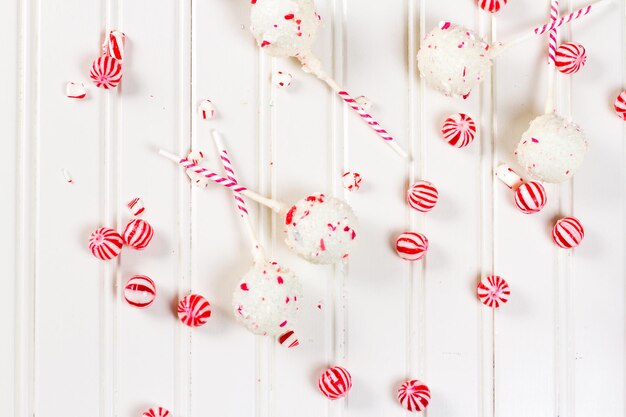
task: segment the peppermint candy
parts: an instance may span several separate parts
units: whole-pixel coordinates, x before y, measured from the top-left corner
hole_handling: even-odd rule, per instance
[[[124,298],[130,305],[139,308],[143,308],[152,304],[156,296],[156,287],[154,281],[148,277],[143,275],[136,275],[128,280],[124,288]]]
[[[124,59],[125,38],[125,34],[119,31],[115,30],[109,33],[105,42],[103,46],[103,51],[105,55],[110,57],[122,63]]]
[[[623,91],[623,92],[619,94],[614,103],[614,108],[618,116],[625,121],[626,121],[626,91]]]
[[[90,77],[97,87],[107,89],[116,87],[122,81],[122,66],[118,61],[106,55],[104,55],[93,61],[90,72]]]
[[[345,172],[342,177],[343,187],[350,192],[359,190],[362,180],[362,178],[360,174],[356,172]]]
[[[142,417],[168,417],[171,413],[166,409],[162,407],[155,407],[149,409],[142,414]]]
[[[66,85],[66,97],[81,100],[85,98],[87,93],[84,84],[80,83],[68,82]]]
[[[418,181],[410,187],[407,193],[407,201],[410,207],[421,212],[428,212],[434,208],[438,200],[438,191],[432,183],[425,181]]]
[[[525,214],[533,214],[541,211],[547,202],[547,197],[545,189],[542,184],[533,181],[531,182],[525,182],[518,187],[515,193],[515,202],[518,208]]]
[[[557,221],[552,230],[552,237],[554,242],[560,247],[566,249],[570,249],[579,246],[584,237],[584,229],[579,220],[573,217],[566,217]]]
[[[338,399],[347,395],[352,386],[352,379],[350,373],[344,368],[339,366],[335,366],[324,371],[319,378],[318,385],[319,390],[328,398],[332,400]]]
[[[462,148],[470,144],[475,139],[476,133],[476,124],[470,116],[462,113],[458,113],[448,117],[444,122],[441,131],[444,140],[450,145],[458,148]]]
[[[290,330],[279,336],[278,340],[280,345],[287,347],[287,348],[291,348],[299,346],[299,341],[296,336],[294,331]]]
[[[499,11],[501,7],[502,7],[507,4],[507,0],[478,0],[478,4],[480,8],[486,11],[491,13],[495,13]]]
[[[205,298],[200,295],[195,294],[191,294],[182,298],[179,302],[177,309],[178,316],[181,322],[186,325],[192,327],[197,327],[205,324],[211,316],[211,310],[209,302]]]
[[[416,261],[422,259],[425,255],[428,249],[428,239],[423,234],[412,232],[404,232],[396,239],[396,252],[402,259],[410,261]]]
[[[118,256],[122,249],[123,243],[122,236],[114,230],[110,228],[103,227],[97,229],[93,232],[91,234],[89,238],[89,249],[95,257],[101,260],[109,260]]]
[[[429,404],[431,396],[428,386],[418,380],[411,380],[403,383],[399,388],[397,394],[398,400],[402,406],[411,412],[422,412]]]
[[[578,43],[567,42],[562,44],[557,48],[556,55],[556,68],[561,72],[565,74],[573,74],[579,71],[586,63],[587,58],[584,46]]]
[[[497,308],[508,301],[510,294],[510,290],[507,282],[499,276],[490,275],[481,280],[477,288],[477,293],[480,300],[486,306],[493,308]]]
[[[150,224],[144,220],[140,219],[132,219],[125,228],[122,236],[126,244],[136,250],[143,250],[150,242],[154,234],[154,230]]]

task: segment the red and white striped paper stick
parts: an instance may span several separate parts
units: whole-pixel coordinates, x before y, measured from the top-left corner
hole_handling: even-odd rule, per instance
[[[159,154],[187,169],[189,169],[198,174],[222,186],[247,197],[268,207],[278,213],[284,209],[284,204],[275,200],[264,197],[259,194],[216,173],[199,166],[193,162],[164,150],[160,150]]]
[[[546,114],[553,112],[555,107],[554,103],[555,101],[555,85],[554,85],[556,73],[556,53],[558,41],[558,29],[555,28],[549,31],[548,52],[549,78],[548,83],[548,89],[546,98],[545,111]],[[550,11],[550,18],[552,23],[557,21],[559,18],[559,0],[551,0]]]

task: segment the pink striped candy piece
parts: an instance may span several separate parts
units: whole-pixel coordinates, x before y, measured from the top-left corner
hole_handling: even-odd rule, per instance
[[[156,287],[154,281],[148,277],[143,275],[136,275],[128,280],[124,288],[124,298],[130,305],[139,308],[143,308],[152,304],[156,296]]]
[[[562,44],[557,48],[556,55],[556,66],[559,71],[565,74],[573,74],[579,71],[586,63],[587,58],[584,46],[578,43],[567,42]]]
[[[411,412],[422,412],[429,404],[431,396],[428,386],[418,380],[411,380],[403,383],[399,388],[397,394],[398,400],[402,406]]]
[[[180,300],[177,308],[178,316],[181,322],[190,327],[197,327],[205,324],[211,316],[211,310],[209,302],[202,296],[195,294],[190,294]]]
[[[547,197],[545,189],[542,184],[533,181],[531,182],[526,182],[519,186],[515,193],[515,202],[518,208],[525,214],[533,214],[541,211],[547,202]]]
[[[289,330],[278,337],[279,344],[288,348],[291,348],[299,346],[299,341],[295,334],[294,330]]]
[[[122,250],[123,242],[122,237],[114,229],[103,227],[95,230],[89,237],[89,249],[96,258],[103,260],[109,260],[118,256]]]
[[[480,8],[486,11],[491,13],[495,13],[499,11],[501,7],[502,7],[507,4],[507,0],[478,0],[478,4]]]
[[[122,81],[122,65],[116,60],[106,55],[100,57],[93,61],[90,72],[90,77],[97,87],[107,89],[116,87]]]
[[[135,216],[137,216],[143,213],[145,209],[144,206],[143,201],[139,198],[134,198],[128,202],[127,205],[131,213]]]
[[[497,308],[508,301],[510,294],[510,290],[507,282],[499,276],[490,275],[481,280],[477,288],[477,293],[480,300],[486,306],[493,308]]]
[[[123,62],[124,58],[125,38],[125,34],[119,31],[115,30],[109,32],[108,36],[103,49],[105,54],[110,57],[120,62]]]
[[[84,84],[79,82],[77,83],[72,82],[68,82],[66,86],[66,97],[81,100],[85,98],[87,93]]]
[[[421,212],[429,212],[434,208],[438,200],[438,191],[432,183],[425,181],[418,181],[410,187],[407,193],[407,201],[410,207]]]
[[[476,134],[476,124],[470,116],[462,113],[458,113],[448,117],[444,123],[441,130],[444,140],[452,146],[459,148],[462,148],[469,145],[475,138]]]
[[[318,385],[319,390],[328,398],[332,400],[338,399],[347,395],[352,386],[352,379],[350,373],[344,368],[339,366],[335,366],[324,371],[319,378]]]
[[[584,237],[584,229],[579,220],[573,217],[566,217],[557,221],[552,230],[552,236],[555,243],[560,247],[566,249],[570,249],[579,246]]]
[[[147,247],[154,235],[154,231],[151,225],[143,219],[132,219],[127,225],[122,235],[125,243],[134,249],[141,250]]]
[[[168,417],[171,413],[166,409],[162,407],[155,407],[149,409],[142,414],[142,417]]]
[[[410,261],[416,261],[422,259],[425,255],[428,249],[428,239],[423,234],[411,232],[404,232],[396,239],[396,252],[402,259]]]
[[[622,91],[616,99],[614,104],[614,108],[616,112],[619,117],[626,121],[626,91]]]
[[[210,100],[206,99],[200,102],[198,106],[198,112],[201,117],[206,120],[214,118],[216,113],[214,104],[210,101]]]

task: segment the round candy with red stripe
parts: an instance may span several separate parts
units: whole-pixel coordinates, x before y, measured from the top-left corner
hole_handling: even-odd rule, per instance
[[[352,386],[352,379],[350,373],[344,368],[339,366],[335,366],[324,371],[319,378],[318,383],[319,390],[328,398],[332,400],[338,399],[347,395]]]
[[[431,396],[428,386],[419,380],[411,380],[405,382],[399,387],[397,395],[398,400],[402,406],[411,412],[422,412],[429,404]]]
[[[502,278],[500,276],[490,275],[481,280],[477,288],[477,293],[481,302],[488,307],[497,308],[508,301],[510,294],[510,290],[507,282]]]
[[[90,77],[97,87],[107,89],[116,87],[121,82],[122,76],[122,67],[119,61],[106,55],[104,55],[93,61],[90,72]]]
[[[407,192],[407,201],[410,207],[421,212],[428,212],[434,208],[438,201],[438,190],[432,183],[425,181],[418,181],[409,188]]]
[[[135,249],[140,250],[145,248],[149,244],[153,237],[154,231],[151,225],[144,220],[135,218],[128,223],[122,235],[125,243]]]
[[[584,46],[578,43],[567,42],[562,44],[557,48],[556,55],[556,68],[561,72],[565,74],[573,74],[579,71],[586,63],[587,58]]]
[[[211,316],[211,310],[209,302],[203,297],[197,294],[191,294],[182,298],[179,302],[177,309],[178,316],[182,323],[191,327],[197,327],[205,324]]]
[[[500,8],[507,4],[507,0],[478,0],[478,4],[480,8],[488,12],[493,13],[497,12],[501,9]]]
[[[555,243],[560,247],[566,249],[570,249],[579,246],[584,237],[584,229],[581,223],[577,218],[571,217],[566,217],[557,221],[552,230],[552,237]]]
[[[402,259],[410,261],[416,261],[422,259],[426,254],[428,247],[428,239],[423,234],[412,232],[404,232],[396,239],[396,252]]]
[[[624,91],[619,94],[614,103],[614,108],[618,116],[622,119],[626,121],[626,91]]]
[[[171,413],[166,409],[162,407],[154,407],[149,409],[142,414],[142,417],[168,417]]]
[[[278,337],[279,344],[288,348],[291,348],[299,346],[299,341],[293,330],[289,330]]]
[[[538,182],[532,181],[530,182],[525,182],[519,186],[515,193],[515,202],[518,208],[525,214],[533,214],[542,210],[547,202],[547,196],[544,186]]]
[[[458,113],[448,117],[444,123],[441,130],[444,140],[451,145],[458,148],[462,148],[470,144],[475,139],[476,133],[476,124],[470,116],[462,113]]]
[[[122,249],[123,243],[122,236],[114,230],[110,228],[102,227],[92,232],[89,238],[89,249],[96,258],[103,260],[109,260],[118,256]]]
[[[143,275],[136,275],[128,280],[124,288],[124,299],[132,306],[140,308],[146,307],[152,304],[156,296],[156,287],[154,281],[148,277]]]

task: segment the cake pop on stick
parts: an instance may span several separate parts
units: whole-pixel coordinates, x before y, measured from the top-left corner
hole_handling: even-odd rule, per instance
[[[228,179],[195,164],[185,158],[181,158],[168,152],[161,150],[160,154],[177,163],[186,169],[190,169],[214,182],[254,200],[270,208],[281,215],[284,220],[284,227],[285,241],[288,247],[301,257],[312,263],[319,264],[333,264],[349,256],[353,248],[357,233],[358,221],[352,209],[345,201],[318,193],[309,195],[289,206],[271,199],[266,198]]]
[[[323,70],[321,62],[312,52],[312,48],[320,23],[320,18],[315,9],[314,0],[252,0],[251,15],[251,31],[261,49],[273,56],[295,57],[299,60],[305,72],[313,74],[326,83],[353,110],[400,156],[407,158],[407,154],[387,131],[334,80]]]
[[[428,33],[417,55],[418,65],[421,75],[431,87],[449,96],[460,96],[466,99],[472,90],[480,84],[486,77],[491,68],[494,59],[503,52],[516,45],[535,36],[544,34],[565,24],[587,15],[592,11],[597,11],[611,4],[615,0],[600,0],[549,23],[535,28],[527,32],[518,38],[508,42],[491,45],[479,37],[474,31],[450,22],[442,22],[439,26]]]

